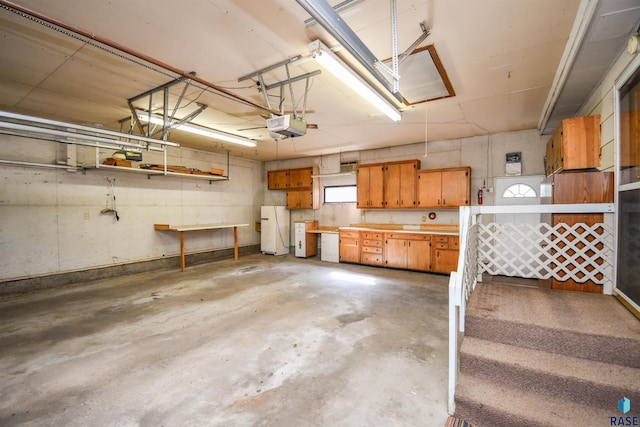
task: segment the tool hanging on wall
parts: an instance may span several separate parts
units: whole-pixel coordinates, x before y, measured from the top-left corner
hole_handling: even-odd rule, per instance
[[[107,194],[108,197],[107,202],[107,206],[103,209],[102,209],[100,213],[103,214],[113,213],[117,222],[120,218],[117,211],[115,190],[114,188],[115,178],[110,178],[108,177],[106,178],[110,185],[111,189],[111,194]],[[109,207],[109,200],[112,200],[112,205],[113,206]],[[112,199],[108,198],[112,196]]]

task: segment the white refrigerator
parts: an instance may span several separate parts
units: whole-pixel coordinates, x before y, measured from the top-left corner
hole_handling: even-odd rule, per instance
[[[290,231],[290,213],[285,206],[261,206],[261,251],[263,254],[284,255],[289,253]]]

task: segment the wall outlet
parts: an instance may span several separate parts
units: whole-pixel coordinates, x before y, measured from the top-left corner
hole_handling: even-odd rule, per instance
[[[423,222],[426,222],[426,218],[427,220],[426,216],[423,215],[421,218],[422,223]]]

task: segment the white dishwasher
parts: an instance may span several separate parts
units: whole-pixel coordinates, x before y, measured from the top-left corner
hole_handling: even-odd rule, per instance
[[[338,263],[339,261],[339,235],[337,231],[333,232],[322,232],[321,237],[321,260],[324,261]]]

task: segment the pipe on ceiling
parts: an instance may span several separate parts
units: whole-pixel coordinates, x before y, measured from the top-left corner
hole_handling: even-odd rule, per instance
[[[183,71],[161,61],[124,46],[118,43],[81,29],[54,18],[48,16],[6,0],[0,0],[0,6],[16,11],[29,17],[41,20],[75,34],[94,41],[126,54],[183,77],[188,78],[214,91],[216,94],[252,107],[271,113],[278,114],[278,112],[233,93],[223,88],[198,77],[188,72]]]

